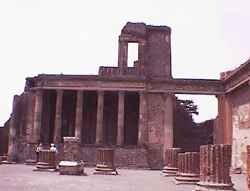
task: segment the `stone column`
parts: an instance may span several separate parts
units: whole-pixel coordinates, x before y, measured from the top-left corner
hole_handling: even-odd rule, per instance
[[[82,128],[83,112],[83,92],[84,91],[80,90],[78,91],[77,92],[77,97],[76,110],[75,127],[75,137],[79,139],[81,143],[81,136]]]
[[[181,153],[181,148],[168,148],[167,150],[166,148],[165,155],[165,165],[163,169],[163,173],[167,176],[175,176],[178,170],[178,154]]]
[[[166,149],[174,147],[173,146],[173,109],[174,105],[173,100],[173,96],[172,94],[168,94],[166,98],[165,105],[165,112],[164,129],[164,151],[165,153]]]
[[[178,156],[178,170],[177,175],[175,178],[176,180],[176,184],[195,184],[199,181],[200,167],[200,157],[198,152],[187,152],[185,153],[179,153]]]
[[[104,92],[102,91],[98,91],[97,109],[97,116],[96,133],[96,144],[102,144],[103,142],[103,116],[104,100]]]
[[[232,144],[232,109],[231,102],[228,96],[226,95],[219,95],[217,96],[218,102],[218,123],[217,128],[220,128],[215,130],[216,134],[215,135],[216,139],[215,139],[217,144]]]
[[[147,140],[148,137],[146,136],[148,135],[147,128],[146,119],[147,121],[147,116],[146,99],[146,93],[142,92],[140,92],[139,97],[140,95],[139,102],[139,120],[138,137],[138,143],[139,145],[143,145]]]
[[[54,136],[54,140],[53,138],[54,143],[58,144],[59,143],[61,142],[61,136],[62,120],[62,110],[63,94],[63,90],[57,90],[56,108],[55,119]]]
[[[17,140],[18,142],[17,133],[17,124],[16,120],[17,114],[16,112],[18,99],[19,99],[19,96],[15,95],[13,101],[12,111],[10,120],[9,129],[9,137],[8,154],[8,161],[16,161],[17,157],[17,151],[18,153],[17,146]]]
[[[121,38],[123,37],[119,37],[119,41],[118,56],[118,67],[121,69],[123,69],[127,67],[128,51],[128,43]]]
[[[124,101],[125,93],[122,91],[121,90],[118,94],[118,117],[117,134],[117,145],[122,146],[124,143]]]
[[[216,144],[218,145],[204,145],[200,147],[200,182],[197,183],[196,191],[205,191],[209,190],[228,191],[234,190],[230,175],[231,158],[231,154],[232,150],[230,145]]]
[[[43,93],[41,89],[39,89],[37,90],[36,91],[35,107],[34,110],[34,123],[33,127],[34,129],[33,134],[34,142],[37,143],[42,140],[40,140],[40,136],[42,121],[42,113],[43,97]]]

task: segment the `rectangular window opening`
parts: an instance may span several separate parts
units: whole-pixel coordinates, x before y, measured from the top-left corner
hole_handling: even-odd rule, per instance
[[[138,61],[138,43],[128,43],[128,67],[133,67],[135,66],[135,62]]]

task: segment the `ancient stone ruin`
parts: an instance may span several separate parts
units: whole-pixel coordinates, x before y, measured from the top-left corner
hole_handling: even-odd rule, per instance
[[[176,131],[174,120],[176,116],[176,101],[175,94],[186,94],[215,95],[218,99],[218,116],[215,121],[213,138],[214,143],[232,144],[232,156],[233,166],[245,169],[246,163],[246,143],[250,141],[249,132],[250,90],[249,85],[250,65],[248,61],[235,70],[221,74],[221,80],[211,79],[177,79],[172,77],[171,52],[171,29],[166,26],[153,26],[142,23],[132,23],[128,22],[123,28],[119,37],[118,66],[111,67],[101,66],[98,75],[69,75],[57,74],[53,75],[45,74],[26,78],[25,91],[20,95],[14,96],[12,113],[8,124],[9,128],[8,160],[21,162],[34,158],[35,147],[40,143],[47,145],[54,142],[58,147],[61,154],[64,142],[62,137],[75,137],[80,141],[79,158],[89,165],[96,165],[96,153],[98,148],[110,147],[114,149],[115,157],[115,166],[120,167],[138,167],[156,169],[162,169],[165,159],[165,151],[170,148],[184,146],[183,139],[177,136],[183,131]],[[138,43],[138,58],[130,68],[127,63],[129,43]],[[241,145],[240,150],[236,149]]]

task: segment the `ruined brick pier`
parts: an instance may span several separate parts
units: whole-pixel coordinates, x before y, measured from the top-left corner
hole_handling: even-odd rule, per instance
[[[163,171],[164,175],[169,176],[175,176],[178,170],[178,155],[181,151],[181,148],[168,148],[170,149],[166,149],[165,156],[165,165],[167,166],[164,166]]]
[[[227,145],[220,144],[216,145],[204,145],[200,147],[200,180],[197,184],[196,191],[229,191],[234,190],[230,175],[231,158],[231,154],[232,150],[231,145]]]
[[[36,165],[37,170],[41,170],[56,169],[56,153],[54,151],[46,150],[48,149],[44,149],[39,152],[39,157],[38,161]]]
[[[185,153],[179,153],[178,156],[178,170],[176,178],[175,176],[176,182],[176,184],[194,184],[199,181],[200,166],[200,157],[198,152],[187,152]]]
[[[112,174],[116,175],[118,174],[115,168],[114,163],[114,149],[108,148],[101,148],[97,149],[97,156],[96,154],[97,159],[97,163],[94,174]]]

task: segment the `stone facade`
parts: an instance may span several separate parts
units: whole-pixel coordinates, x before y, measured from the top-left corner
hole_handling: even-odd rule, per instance
[[[247,170],[246,169],[247,156],[246,151],[246,146],[250,144],[250,135],[249,137],[250,129],[250,85],[249,81],[250,71],[250,59],[239,67],[232,71],[229,71],[221,74],[221,79],[225,82],[225,86],[226,90],[225,94],[218,96],[218,109],[217,128],[215,128],[215,134],[214,138],[216,143],[224,143],[232,145],[232,170],[237,169],[243,171]]]
[[[244,86],[249,87],[249,63],[247,63],[238,70],[219,80],[207,79],[173,79],[171,68],[171,29],[166,26],[153,26],[142,23],[129,23],[122,28],[118,43],[118,67],[112,67],[100,66],[98,75],[48,75],[44,74],[27,78],[24,93],[14,98],[12,112],[9,126],[10,130],[8,155],[10,160],[20,161],[31,158],[34,146],[41,142],[45,145],[53,142],[63,147],[63,137],[76,137],[81,141],[82,159],[91,162],[96,147],[114,147],[116,152],[121,152],[116,162],[124,166],[131,166],[146,167],[154,169],[162,169],[165,151],[174,146],[174,111],[175,103],[174,94],[188,94],[217,95],[219,102],[219,112],[215,140],[219,142],[230,142],[232,138],[232,126],[230,122],[231,112],[241,113],[242,107],[235,107],[230,110],[231,102],[228,98],[229,94]],[[138,60],[134,62],[134,66],[128,67],[127,60],[129,43],[138,43]],[[238,106],[248,104],[241,102]],[[138,153],[142,158],[136,157]],[[125,156],[129,156],[128,161]]]

